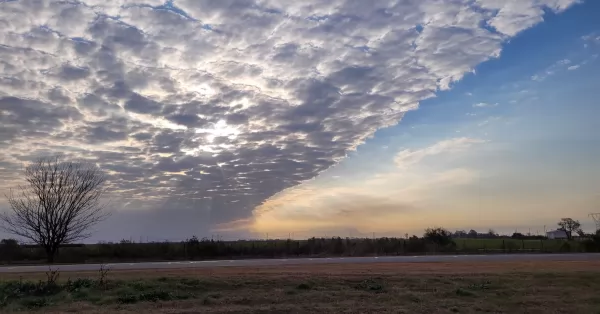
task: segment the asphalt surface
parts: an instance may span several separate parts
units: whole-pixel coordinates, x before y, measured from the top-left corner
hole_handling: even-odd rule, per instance
[[[600,261],[600,253],[580,253],[576,254],[504,254],[482,255],[442,255],[408,256],[362,257],[326,258],[267,259],[199,261],[159,262],[125,263],[104,264],[104,266],[112,270],[135,270],[158,269],[203,268],[244,266],[248,267],[269,266],[302,265],[335,264],[385,263],[467,262],[497,262],[542,261]],[[49,270],[49,265],[39,265],[35,266],[10,266],[0,267],[0,273],[13,273],[44,272]],[[103,264],[77,264],[73,265],[51,265],[52,270],[58,269],[62,272],[79,271],[97,271]]]

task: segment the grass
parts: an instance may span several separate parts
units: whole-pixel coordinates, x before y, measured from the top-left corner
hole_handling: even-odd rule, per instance
[[[452,240],[456,243],[456,250],[487,250],[489,251],[500,250],[508,252],[511,251],[516,251],[529,250],[547,252],[580,252],[584,251],[583,244],[577,241],[555,240],[531,240],[509,239],[478,239],[467,238],[463,239],[456,239]]]
[[[86,273],[75,274],[63,273],[61,280],[53,284],[43,281],[35,281],[35,276],[41,279],[45,274],[32,274],[26,279],[2,278],[0,285],[0,313],[57,313],[74,312],[97,313],[226,313],[481,313],[600,313],[600,271],[600,262],[558,262],[513,263],[473,264],[454,263],[363,265],[288,266],[279,269],[267,268],[235,268],[195,271],[183,270],[132,272],[117,272],[110,274],[107,281],[102,282]],[[64,279],[69,275],[82,276],[74,280]]]

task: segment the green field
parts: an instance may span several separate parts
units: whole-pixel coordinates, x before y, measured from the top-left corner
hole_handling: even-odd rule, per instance
[[[462,251],[480,250],[483,251],[494,251],[498,250],[507,251],[536,251],[553,253],[562,252],[580,252],[584,251],[584,247],[581,242],[577,241],[555,240],[530,240],[508,239],[472,239],[454,239],[457,250]]]

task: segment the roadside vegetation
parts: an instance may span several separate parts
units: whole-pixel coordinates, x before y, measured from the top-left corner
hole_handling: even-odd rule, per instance
[[[593,270],[598,265],[591,262],[571,264],[565,262],[546,263],[540,262],[536,265],[512,263],[494,263],[479,265],[444,264],[380,265],[339,265],[241,269],[218,269],[196,273],[190,270],[133,272],[100,272],[83,274],[50,272],[38,275],[39,281],[30,276],[26,279],[4,279],[0,281],[0,313],[60,313],[69,312],[102,313],[127,313],[143,311],[147,313],[199,313],[203,312],[218,313],[459,313],[491,312],[496,313],[542,313],[546,312],[581,313],[595,313],[600,307],[600,298],[596,293],[600,288],[600,273]]]

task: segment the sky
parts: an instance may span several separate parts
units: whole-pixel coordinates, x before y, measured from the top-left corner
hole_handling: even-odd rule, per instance
[[[600,85],[600,29],[598,1],[554,0],[436,0],[376,1],[338,0],[328,1],[224,0],[58,1],[0,0],[0,181],[0,193],[22,183],[22,166],[37,157],[60,154],[69,159],[93,161],[109,175],[107,200],[112,216],[97,226],[90,241],[147,240],[180,240],[196,235],[200,237],[243,238],[333,236],[401,236],[420,233],[429,226],[483,231],[538,233],[556,228],[556,222],[563,217],[577,218],[588,232],[595,226],[587,213],[600,212],[600,137],[595,125],[600,109],[594,96]],[[5,200],[1,199],[0,210],[9,210]]]

